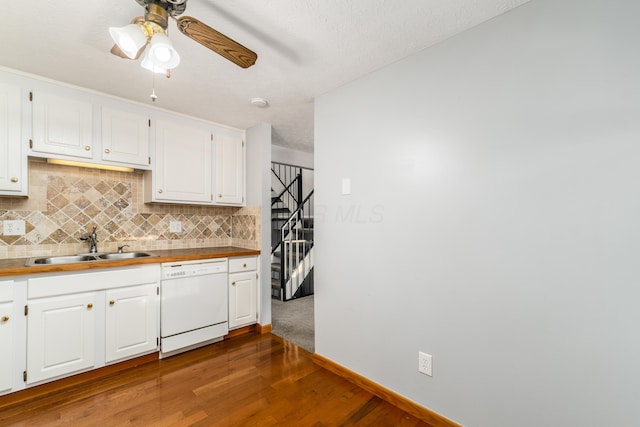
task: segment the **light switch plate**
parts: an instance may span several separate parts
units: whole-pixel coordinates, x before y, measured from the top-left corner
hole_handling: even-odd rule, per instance
[[[3,223],[3,235],[8,236],[20,236],[25,235],[25,220],[4,220]]]
[[[351,194],[351,182],[350,178],[343,178],[342,181],[342,195],[347,195]]]

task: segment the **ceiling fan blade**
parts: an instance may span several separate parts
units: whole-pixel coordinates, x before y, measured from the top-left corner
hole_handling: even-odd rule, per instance
[[[125,59],[131,59],[138,60],[141,55],[144,51],[146,47],[146,45],[144,46],[139,50],[134,58],[130,58],[119,48],[117,44],[114,44],[110,52],[115,55]]]
[[[210,27],[193,17],[185,16],[177,19],[177,25],[179,30],[185,35],[220,55],[244,69],[254,65],[257,59],[257,54],[249,49]]]
[[[119,48],[117,44],[114,44],[110,52],[115,55],[125,59],[132,59],[137,60],[141,56],[144,51],[146,47],[146,45],[141,48],[136,54],[135,58],[130,58]]]
[[[119,48],[117,44],[114,44],[110,51],[113,54],[122,58],[126,59],[130,59],[127,55],[123,53],[121,49]]]

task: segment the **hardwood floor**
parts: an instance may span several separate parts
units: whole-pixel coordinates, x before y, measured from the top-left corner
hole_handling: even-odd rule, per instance
[[[0,426],[10,426],[255,426],[416,426],[427,427],[431,426],[338,376],[314,364],[310,353],[267,332],[263,335],[248,334],[162,360],[155,361],[100,379],[69,388],[35,400],[0,409]]]

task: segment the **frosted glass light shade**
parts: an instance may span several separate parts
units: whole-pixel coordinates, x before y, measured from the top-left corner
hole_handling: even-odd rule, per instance
[[[157,33],[151,38],[149,46],[145,55],[145,59],[148,59],[155,67],[165,69],[172,69],[178,66],[180,62],[180,58],[177,52],[174,48],[170,40],[165,34]]]
[[[136,24],[130,24],[123,27],[110,27],[109,30],[111,36],[122,52],[126,54],[129,58],[134,59],[139,50],[148,42],[145,34],[143,28]]]
[[[149,58],[149,48],[147,48],[140,64],[142,68],[146,69],[155,73],[161,74],[165,74],[167,70],[167,68],[156,66]]]

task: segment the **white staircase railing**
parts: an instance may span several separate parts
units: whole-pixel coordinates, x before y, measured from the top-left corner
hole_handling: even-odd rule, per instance
[[[303,283],[311,271],[314,265],[313,258],[313,248],[307,248],[308,244],[307,240],[291,240],[287,241],[283,241],[285,277],[287,277],[284,287],[284,299],[287,300],[292,298]]]
[[[280,254],[281,258],[280,277],[281,288],[283,292],[282,299],[288,300],[294,297],[307,278],[312,272],[314,266],[313,255],[313,190],[296,211],[291,214],[281,229],[281,236]]]

